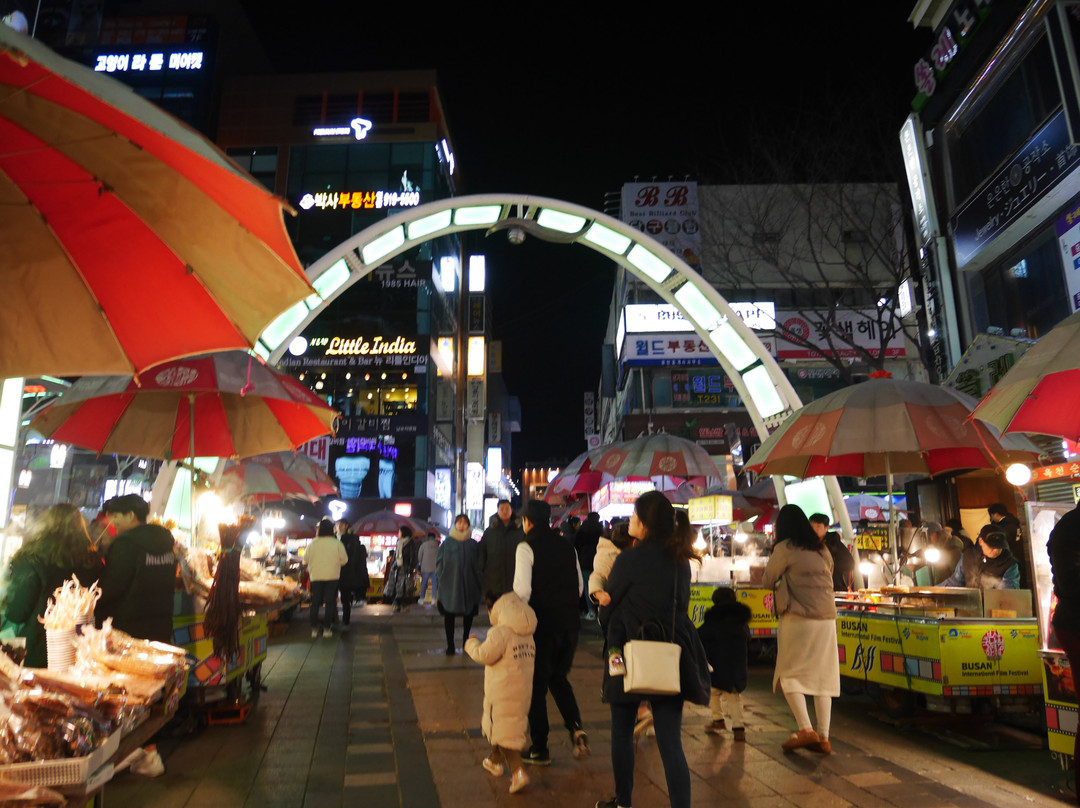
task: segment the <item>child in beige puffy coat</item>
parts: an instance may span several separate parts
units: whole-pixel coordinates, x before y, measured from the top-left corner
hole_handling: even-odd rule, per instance
[[[526,786],[529,780],[522,766],[521,751],[527,744],[528,714],[531,698],[535,651],[533,636],[537,622],[535,612],[511,590],[492,602],[490,595],[487,604],[492,627],[482,643],[472,634],[463,648],[468,655],[485,666],[482,731],[492,746],[491,754],[483,760],[483,767],[497,778],[508,768],[512,774],[509,793],[516,793]]]

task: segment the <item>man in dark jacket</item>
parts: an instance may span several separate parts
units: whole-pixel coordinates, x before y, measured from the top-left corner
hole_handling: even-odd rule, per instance
[[[499,501],[497,511],[492,517],[479,543],[478,552],[483,592],[492,594],[497,598],[513,589],[517,545],[526,538],[519,521],[515,518],[509,500],[504,499]]]
[[[174,593],[177,561],[172,533],[163,526],[146,524],[149,511],[146,501],[137,495],[130,494],[109,499],[102,507],[107,518],[117,531],[117,535],[108,552],[105,568],[99,583],[102,593],[96,608],[98,622],[111,616],[115,627],[139,638],[171,643]]]
[[[598,542],[602,535],[602,529],[599,514],[591,511],[578,529],[574,542],[583,579],[587,582],[592,572],[594,559],[596,553]],[[592,608],[592,601],[588,598],[587,594],[583,594],[581,601],[581,609],[591,620],[595,615]]]
[[[347,520],[342,519],[334,523],[334,530],[339,540],[344,545],[348,558],[347,564],[341,569],[338,587],[342,606],[342,625],[344,632],[350,628],[352,604],[356,601],[366,599],[369,582],[367,567],[367,551],[357,534],[353,533]]]
[[[1008,542],[1005,534],[995,529],[993,525],[986,525],[981,530],[974,547],[965,550],[952,575],[939,585],[947,587],[970,587],[984,589],[1018,589],[1020,576],[1018,564],[1008,548]]]
[[[809,518],[810,524],[816,535],[823,540],[833,560],[833,583],[834,591],[846,592],[852,590],[851,575],[855,568],[854,560],[850,552],[845,546],[839,534],[834,531],[828,530],[830,522],[829,517],[821,513],[814,513]]]
[[[579,599],[584,586],[574,547],[550,528],[550,505],[539,500],[529,500],[523,510],[524,540],[517,547],[513,591],[536,612],[537,626],[534,636],[536,651],[529,719],[532,745],[522,760],[533,765],[550,765],[548,742],[547,692],[550,690],[570,735],[574,757],[581,759],[589,754],[588,738],[582,727],[580,713],[572,687],[567,678],[572,665],[580,630]]]

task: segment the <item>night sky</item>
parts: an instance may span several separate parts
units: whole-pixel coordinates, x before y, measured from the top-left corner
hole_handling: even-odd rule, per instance
[[[340,3],[305,2],[303,22],[258,15],[266,5],[244,2],[279,71],[436,69],[458,164],[459,193],[509,192],[555,197],[602,210],[606,193],[619,191],[625,181],[687,177],[704,183],[753,179],[757,144],[771,136],[805,137],[804,161],[823,143],[840,150],[857,179],[878,178],[890,168],[870,159],[869,141],[894,145],[913,93],[911,67],[929,45],[930,33],[906,23],[914,2],[845,0],[822,4],[766,3],[699,5],[648,4],[620,17],[603,17],[595,10],[526,5],[484,11],[445,5],[446,14],[376,10],[368,3],[342,12]],[[560,465],[584,450],[581,395],[599,384],[601,343],[614,274],[613,265],[586,249],[528,241],[517,248],[497,234],[482,246],[488,260],[494,338],[504,341],[504,373],[509,391],[523,401],[523,431],[514,437],[512,464]]]

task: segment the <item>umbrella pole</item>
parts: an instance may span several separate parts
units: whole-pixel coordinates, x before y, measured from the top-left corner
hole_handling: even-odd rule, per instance
[[[188,393],[189,409],[189,514],[190,527],[189,538],[189,551],[197,547],[196,536],[195,512],[194,499],[194,474],[195,468],[194,464],[195,442],[194,415],[194,403],[195,395],[192,391]]]
[[[894,567],[893,578],[893,585],[898,585],[900,576],[900,569],[898,551],[898,545],[896,533],[896,509],[893,503],[893,481],[888,452],[885,456],[887,487],[887,497],[889,505],[889,543]]]

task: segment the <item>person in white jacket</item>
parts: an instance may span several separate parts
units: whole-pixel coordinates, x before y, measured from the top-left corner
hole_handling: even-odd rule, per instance
[[[344,545],[337,538],[334,532],[333,523],[328,519],[323,519],[318,525],[316,537],[305,551],[304,560],[308,569],[311,599],[310,610],[310,620],[313,639],[319,638],[320,634],[331,635],[332,620],[337,616],[337,593],[341,570],[348,562],[348,556]],[[320,605],[325,607],[322,630],[319,625],[319,615]]]
[[[508,768],[512,774],[509,792],[516,793],[528,785],[529,779],[523,768],[521,754],[527,743],[528,715],[531,699],[535,652],[534,634],[537,623],[536,613],[511,590],[494,600],[489,596],[487,604],[492,627],[482,644],[473,633],[465,643],[465,650],[468,655],[485,666],[482,731],[492,746],[491,754],[483,760],[483,768],[498,778]]]

